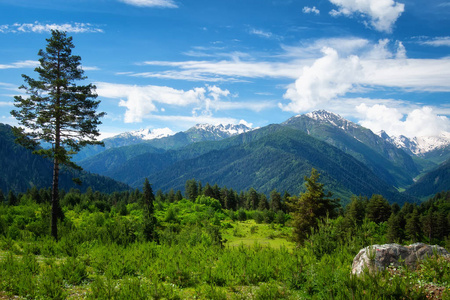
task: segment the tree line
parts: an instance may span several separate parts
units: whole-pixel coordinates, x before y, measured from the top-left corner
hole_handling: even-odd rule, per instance
[[[325,187],[319,180],[320,174],[313,169],[310,177],[304,177],[306,192],[292,196],[286,192],[282,194],[274,189],[268,197],[252,188],[240,192],[216,185],[204,184],[194,179],[187,180],[185,194],[181,190],[165,192],[158,190],[155,195],[147,178],[143,185],[143,191],[138,190],[108,193],[94,192],[90,187],[84,194],[75,188],[66,192],[61,189],[58,213],[58,218],[64,220],[63,206],[65,210],[110,212],[114,209],[119,215],[127,216],[129,204],[137,204],[142,210],[145,236],[150,240],[157,238],[155,234],[158,223],[154,213],[182,200],[212,206],[225,211],[231,219],[241,221],[252,219],[258,222],[285,224],[288,220],[293,228],[293,239],[299,244],[303,243],[328,220],[333,220],[343,235],[355,233],[365,224],[371,223],[383,227],[386,242],[402,243],[406,241],[416,242],[441,243],[449,238],[450,230],[450,191],[440,193],[421,204],[406,203],[401,207],[396,203],[390,204],[382,195],[373,195],[369,198],[364,196],[353,196],[350,203],[345,207],[340,206],[339,199],[333,199],[331,192],[325,192]],[[43,189],[31,188],[25,193],[16,194],[11,191],[5,196],[0,189],[0,203],[7,206],[15,206],[25,203],[51,204],[51,188]],[[177,219],[176,212],[168,208],[164,221],[170,222]]]

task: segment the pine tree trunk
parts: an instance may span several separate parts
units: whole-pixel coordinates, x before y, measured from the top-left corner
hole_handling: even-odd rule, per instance
[[[51,233],[55,240],[58,240],[58,236],[57,225],[59,213],[59,163],[56,157],[55,156],[54,163],[53,173],[52,192],[52,204],[51,225]]]

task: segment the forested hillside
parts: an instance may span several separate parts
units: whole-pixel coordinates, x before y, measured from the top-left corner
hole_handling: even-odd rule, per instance
[[[2,173],[0,177],[0,189],[5,193],[11,190],[15,192],[24,192],[28,189],[33,187],[42,188],[50,187],[52,182],[52,163],[48,160],[36,155],[14,142],[15,138],[9,125],[0,124],[0,169]],[[60,179],[60,184],[61,188],[68,190],[75,187],[85,191],[88,187],[92,187],[95,191],[107,192],[120,191],[129,189],[129,186],[100,175],[92,174],[88,172],[79,172],[63,170]],[[73,177],[77,177],[81,179],[83,185],[79,186],[72,181]]]
[[[129,184],[134,187],[139,187],[143,179],[147,176],[156,189],[182,189],[186,180],[194,178],[202,182],[215,183],[239,190],[253,188],[268,193],[275,188],[295,193],[301,192],[303,186],[297,181],[309,173],[312,167],[317,168],[321,173],[324,180],[332,191],[347,201],[353,193],[369,196],[376,193],[385,195],[390,201],[402,202],[416,200],[411,198],[405,198],[386,182],[378,177],[362,163],[351,156],[328,144],[291,127],[278,125],[271,125],[220,141],[195,143],[180,149],[161,152],[145,145],[124,147],[112,149],[80,163],[84,168]],[[130,151],[135,151],[142,148],[142,155],[130,155]]]
[[[450,190],[450,160],[448,160],[418,179],[415,183],[406,190],[406,193],[422,199],[430,197],[435,194],[440,192]]]
[[[344,119],[337,115],[326,111],[318,111],[288,119],[283,125],[295,128],[304,132],[316,138],[335,146],[363,163],[368,167],[379,177],[385,181],[397,187],[404,187],[413,183],[413,178],[419,174],[419,168],[410,156],[402,150],[387,142],[370,130],[359,125]]]

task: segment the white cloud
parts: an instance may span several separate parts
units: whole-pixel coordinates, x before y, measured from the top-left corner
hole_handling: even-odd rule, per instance
[[[312,7],[308,7],[306,6],[302,9],[303,13],[308,13],[306,14],[313,13],[317,15],[321,13],[320,12],[315,6]]]
[[[97,71],[101,69],[95,66],[82,66],[82,69],[85,71]]]
[[[265,103],[237,103],[222,100],[230,96],[230,91],[222,89],[216,86],[211,86],[199,87],[186,91],[164,86],[137,86],[122,84],[114,84],[102,82],[96,83],[97,92],[100,97],[115,99],[119,100],[119,106],[127,108],[123,119],[125,123],[141,122],[148,117],[155,118],[159,112],[164,112],[165,108],[158,108],[157,105],[160,104],[182,107],[188,107],[192,108],[192,117],[207,118],[213,119],[213,111],[235,109],[253,109],[257,111],[264,108]]]
[[[357,112],[361,115],[361,119],[359,123],[363,126],[370,129],[374,132],[378,132],[382,130],[386,131],[389,135],[396,136],[403,135],[412,138],[412,137],[427,136],[438,136],[444,132],[450,132],[450,119],[444,116],[437,115],[431,107],[426,106],[414,109],[405,114],[401,113],[398,109],[377,104],[372,106],[368,106],[364,103],[363,103],[356,107]]]
[[[169,115],[152,115],[151,118],[154,119],[175,124],[177,128],[178,127],[183,128],[191,127],[197,124],[203,124],[205,123],[214,125],[225,124],[238,124],[242,122],[248,123],[243,120],[238,120],[234,118],[219,118],[207,115],[191,116]]]
[[[152,66],[162,66],[176,68],[182,70],[173,70],[162,72],[150,72],[136,73],[131,76],[150,77],[176,79],[199,81],[208,81],[212,82],[221,81],[241,81],[240,77],[255,78],[262,78],[266,77],[275,78],[285,77],[290,78],[295,78],[299,76],[300,63],[296,61],[291,61],[286,63],[282,62],[242,61],[238,57],[232,60],[210,61],[188,61],[178,62],[156,61],[147,61],[142,64]]]
[[[141,7],[152,7],[171,8],[178,8],[178,5],[172,0],[118,0],[121,2],[131,5]]]
[[[286,111],[298,112],[310,110],[325,102],[351,91],[361,76],[362,67],[358,56],[350,56],[344,59],[340,58],[336,50],[329,48],[324,48],[322,51],[324,55],[322,58],[316,60],[311,67],[304,66],[301,76],[296,80],[295,84],[290,87],[283,97],[291,101],[288,105],[279,104],[280,108]]]
[[[450,45],[450,36],[447,36],[443,37],[435,37],[435,38],[423,41],[418,42],[423,45],[427,45],[437,47],[441,46],[445,46],[449,47]]]
[[[357,92],[361,93],[382,87],[388,87],[400,89],[404,92],[412,91],[445,92],[450,92],[450,58],[434,59],[411,59],[407,58],[405,46],[400,41],[396,41],[391,51],[388,46],[389,40],[385,39],[370,47],[362,47],[359,55],[350,55],[342,58],[335,49],[327,47],[322,49],[323,56],[311,62],[306,66],[302,67],[301,74],[294,83],[290,85],[284,95],[284,99],[290,100],[287,104],[279,104],[280,108],[286,111],[291,111],[295,113],[304,112],[320,107],[351,92]]]
[[[62,24],[42,24],[37,21],[33,23],[25,23],[21,24],[19,23],[15,23],[11,25],[0,25],[0,33],[26,33],[30,32],[39,33],[49,32],[52,30],[56,30],[65,31],[71,33],[88,33],[86,32],[95,33],[100,33],[104,30],[95,27],[89,23],[78,23],[68,24],[70,23]]]
[[[198,103],[205,100],[206,88],[195,88],[187,91],[174,89],[169,87],[161,86],[136,86],[121,84],[97,83],[97,94],[102,97],[120,99],[119,106],[126,107],[124,119],[125,123],[141,122],[145,117],[154,112],[159,111],[155,103],[159,103],[177,106],[186,106]],[[121,98],[127,98],[125,100]]]
[[[26,61],[20,61],[9,64],[0,64],[0,69],[8,69],[25,68],[34,68],[40,65],[38,61],[28,60],[24,60]]]
[[[404,4],[396,2],[392,0],[328,0],[335,5],[338,6],[338,10],[333,10],[329,13],[333,16],[337,16],[341,15],[350,16],[358,14],[369,18],[371,26],[378,31],[391,32],[393,26],[396,21],[404,11]]]
[[[11,106],[11,107],[15,104],[12,102],[6,102],[0,101],[0,107],[4,107],[9,106],[7,107]]]
[[[349,55],[358,52],[367,47],[372,45],[370,43],[367,39],[365,39],[354,37],[348,37],[346,38],[328,38],[318,39],[313,41],[309,41],[306,43],[299,46],[292,46],[282,45],[281,47],[286,52],[279,56],[285,57],[298,58],[300,57],[305,58],[317,58],[321,56],[321,50],[325,47],[333,48],[337,51],[342,55]]]
[[[249,33],[255,35],[266,38],[269,38],[273,37],[273,34],[270,32],[265,31],[253,28],[251,29],[250,29]]]

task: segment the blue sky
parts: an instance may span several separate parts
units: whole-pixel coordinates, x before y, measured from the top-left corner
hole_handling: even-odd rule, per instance
[[[450,1],[440,0],[238,0],[52,0],[0,0],[0,123],[17,124],[9,113],[13,108],[13,96],[22,93],[18,88],[23,82],[21,73],[34,77],[38,50],[44,48],[51,29],[66,30],[75,43],[74,54],[81,56],[88,83],[96,84],[102,110],[107,113],[100,128],[104,137],[131,130],[169,128],[175,132],[185,130],[198,123],[245,123],[255,127],[282,122],[292,116],[324,108],[376,131],[383,129],[392,135],[420,136],[439,135],[450,130]]]

